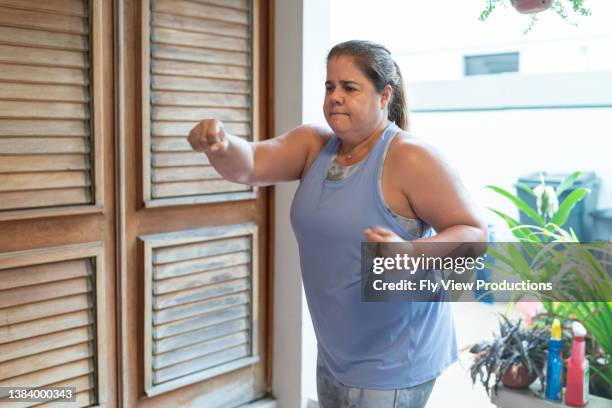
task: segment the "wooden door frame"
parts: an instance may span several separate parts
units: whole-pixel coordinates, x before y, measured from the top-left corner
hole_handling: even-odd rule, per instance
[[[125,106],[124,48],[123,44],[125,27],[123,0],[113,0],[113,27],[114,45],[113,49],[114,59],[114,98],[115,114],[114,126],[115,142],[114,146],[115,166],[115,202],[116,214],[115,218],[116,246],[116,304],[117,308],[116,321],[117,379],[117,407],[129,407],[129,403],[125,389],[128,383],[127,362],[127,309],[125,303],[127,295],[127,274],[126,222],[125,218],[126,212],[126,191],[124,182],[126,173],[125,150],[125,134],[124,130],[125,118]]]
[[[267,268],[269,275],[267,290],[268,296],[266,309],[261,313],[266,315],[267,325],[266,337],[267,343],[266,358],[267,374],[266,378],[267,390],[268,395],[272,395],[273,365],[273,345],[274,311],[275,249],[275,187],[271,185],[268,189],[267,228],[267,236],[269,241],[267,255]],[[273,138],[276,134],[275,124],[274,79],[275,55],[274,51],[275,43],[275,0],[260,0],[267,6],[267,13],[264,13],[262,26],[267,26],[266,38],[262,40],[267,45],[267,56],[261,59],[266,61],[266,68],[260,70],[260,75],[264,77],[267,87],[263,106],[268,107],[265,117],[266,122],[265,126],[268,130],[267,138]]]

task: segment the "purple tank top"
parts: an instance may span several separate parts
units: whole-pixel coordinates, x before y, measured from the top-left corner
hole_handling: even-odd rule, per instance
[[[433,379],[458,358],[451,304],[439,302],[362,302],[361,297],[361,242],[365,241],[364,230],[371,226],[380,226],[390,229],[406,240],[421,238],[410,234],[392,215],[384,202],[378,181],[382,170],[384,153],[392,138],[402,129],[391,123],[383,132],[373,148],[354,173],[341,180],[325,180],[331,159],[338,150],[341,141],[335,134],[330,138],[305,175],[293,199],[290,218],[298,242],[301,270],[306,297],[318,343],[319,358],[336,379],[348,386],[375,389],[393,389],[410,387]]]

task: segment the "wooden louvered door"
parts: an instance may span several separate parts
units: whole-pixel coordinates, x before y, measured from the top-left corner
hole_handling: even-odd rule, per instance
[[[116,406],[117,390],[115,335],[115,264],[113,138],[112,10],[109,2],[98,0],[0,0],[0,387],[42,387],[59,386],[76,387],[76,402],[70,406]],[[52,406],[53,402],[19,402],[7,406]],[[0,404],[6,401],[6,389],[0,392]]]
[[[222,120],[231,132],[249,140],[268,135],[266,111],[261,108],[267,104],[267,5],[258,1],[242,0],[146,0],[125,3],[125,37],[119,41],[125,45],[125,183],[126,285],[122,297],[127,308],[124,343],[132,351],[124,357],[124,396],[127,406],[160,407],[179,406],[228,408],[243,405],[264,396],[269,386],[269,343],[267,334],[268,264],[267,190],[226,182],[209,164],[204,154],[193,152],[187,141],[188,132],[201,119],[214,117]]]

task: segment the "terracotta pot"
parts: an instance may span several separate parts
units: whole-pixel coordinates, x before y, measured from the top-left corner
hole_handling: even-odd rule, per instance
[[[537,376],[534,374],[529,375],[528,368],[521,364],[514,364],[506,370],[502,379],[503,385],[509,388],[518,389],[522,389],[526,388],[534,382]]]
[[[511,2],[515,9],[519,12],[525,14],[541,12],[550,8],[554,0],[512,0]]]

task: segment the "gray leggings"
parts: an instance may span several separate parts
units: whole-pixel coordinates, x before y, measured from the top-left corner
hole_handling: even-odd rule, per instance
[[[347,386],[335,380],[326,367],[318,359],[317,364],[317,389],[319,408],[424,408],[433,388],[436,379],[411,387],[401,389],[389,390],[379,390],[358,388]]]

